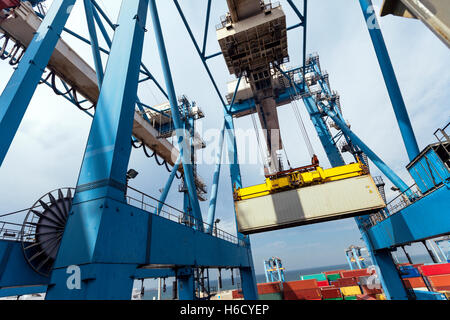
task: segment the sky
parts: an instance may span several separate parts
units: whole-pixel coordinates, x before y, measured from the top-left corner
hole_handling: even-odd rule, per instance
[[[331,88],[339,92],[345,120],[351,123],[351,129],[410,185],[413,181],[405,169],[408,159],[358,1],[352,0],[309,1],[307,48],[308,53],[319,53],[322,69],[329,71]],[[39,85],[0,170],[0,214],[30,207],[34,202],[49,191],[61,187],[75,187],[92,119],[43,85]],[[387,16],[379,20],[420,149],[434,141],[433,131],[450,121],[448,102],[450,98],[450,53],[447,47],[419,21]],[[345,250],[350,245],[364,245],[352,218],[337,221],[298,227],[250,236],[256,273],[263,273],[263,260],[275,256],[280,257],[287,270],[346,263]],[[201,107],[207,117],[198,124],[199,131],[220,128],[223,120],[220,102],[172,2],[159,0],[158,6],[177,95],[185,94]],[[147,159],[141,149],[132,151],[129,167],[140,173],[130,184],[143,192],[158,197],[168,175],[166,168],[157,166],[154,159]],[[309,164],[310,157],[290,107],[279,107],[282,138],[293,167]],[[234,210],[228,169],[225,165],[221,170],[219,193],[216,217],[220,218],[219,228],[235,234]],[[194,33],[201,45],[204,26],[205,0],[180,0],[181,5]],[[149,15],[143,57],[143,61],[160,83],[164,83],[157,49]],[[225,1],[213,1],[206,53],[211,54],[219,51],[214,27],[227,10]],[[229,75],[222,56],[207,61],[222,93],[226,95],[226,83],[235,77]],[[288,42],[291,68],[301,63],[301,29],[288,32]],[[88,37],[81,0],[77,2],[66,27]],[[244,187],[264,182],[260,164],[243,164],[241,168]],[[166,101],[153,84],[145,83],[139,87],[139,97],[145,104],[154,105]],[[311,140],[323,167],[330,166],[305,110],[300,103],[300,109]],[[87,61],[93,66],[90,48],[67,34],[62,37]],[[120,0],[98,0],[114,22],[119,10]],[[197,169],[211,190],[214,165],[202,164]],[[4,88],[13,70],[5,61],[0,62],[0,91]],[[181,198],[174,184],[166,203],[181,208]],[[286,1],[280,1],[287,16],[287,25],[298,23]],[[245,129],[252,128],[251,118],[245,117],[235,120],[235,127]],[[207,147],[203,152],[215,153],[215,141],[206,141]],[[389,199],[395,196],[388,181],[385,188]],[[202,202],[201,207],[205,219],[209,202]],[[419,244],[410,249],[418,253],[426,253]],[[372,175],[377,176],[381,173],[372,165]],[[238,146],[245,143],[238,135]],[[374,4],[379,8],[381,1],[377,0]],[[103,56],[104,65],[107,59]]]

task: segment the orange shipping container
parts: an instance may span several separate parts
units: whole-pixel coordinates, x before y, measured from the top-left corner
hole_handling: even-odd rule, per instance
[[[298,289],[300,290],[288,291],[284,291],[284,300],[320,300],[322,299],[321,294],[319,289]]]
[[[357,277],[370,275],[368,269],[355,269],[357,270],[353,270],[345,271],[341,272],[341,276],[342,278]]]
[[[265,283],[257,284],[258,294],[262,295],[264,294],[277,293],[281,292],[280,283],[278,282],[273,282],[269,283]]]
[[[438,288],[446,287],[450,287],[450,274],[447,274],[443,275],[439,275],[429,276],[427,277],[428,281],[433,288],[434,289],[440,287]]]
[[[404,277],[403,282],[406,288],[410,289],[417,288],[426,287],[426,285],[422,277],[414,277],[410,278],[405,278]]]
[[[235,299],[243,298],[242,292],[241,290],[237,291],[239,290],[233,290],[232,293],[232,298]]]
[[[343,269],[341,270],[339,270],[329,271],[324,272],[322,273],[326,275],[331,274],[340,274],[342,272],[347,271],[349,270]]]
[[[336,287],[340,287],[357,286],[358,284],[358,279],[355,277],[352,277],[348,278],[342,278],[331,282],[332,285]]]
[[[315,279],[310,279],[306,280],[300,280],[287,282],[283,283],[284,292],[285,291],[293,291],[303,289],[311,289],[318,288],[317,280]]]

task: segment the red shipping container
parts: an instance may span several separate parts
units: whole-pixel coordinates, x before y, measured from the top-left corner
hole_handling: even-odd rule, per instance
[[[446,263],[442,264],[424,265],[423,265],[419,267],[419,271],[420,270],[422,275],[426,276],[443,275],[450,274],[450,263]]]
[[[232,293],[232,298],[235,299],[243,298],[243,295],[241,290],[237,291],[239,290],[233,290]]]
[[[339,288],[334,288],[329,287],[325,288],[320,288],[322,297],[325,299],[336,298],[341,298],[342,296],[342,294]]]
[[[426,285],[422,277],[415,277],[411,278],[406,278],[402,279],[403,283],[404,283],[405,287],[409,289],[426,287]]]
[[[428,276],[427,279],[433,289],[439,287],[450,287],[450,274],[445,274],[447,275],[440,275]]]
[[[293,291],[303,289],[309,289],[318,288],[317,280],[315,279],[310,279],[306,280],[301,280],[286,282],[283,283],[283,287],[285,291]]]
[[[362,285],[361,287],[364,294],[367,295],[374,295],[383,293],[383,290],[380,288],[374,288],[370,289],[367,285]]]
[[[0,0],[0,10],[7,8],[9,8],[17,6],[21,3],[20,2],[19,0]]]
[[[262,295],[263,294],[277,293],[281,292],[280,282],[272,282],[270,283],[265,283],[257,284],[258,294]]]
[[[284,293],[284,300],[321,300],[322,297],[319,289],[300,289],[298,290],[285,290]]]
[[[358,284],[358,280],[356,277],[353,277],[349,278],[342,278],[331,282],[332,285],[336,287],[340,287],[357,286]]]
[[[349,270],[343,269],[342,270],[338,270],[330,271],[323,272],[323,274],[327,275],[332,274],[340,274],[342,272],[347,271]]]
[[[341,276],[342,278],[355,277],[366,276],[371,275],[371,274],[368,269],[358,269],[354,270],[346,271],[341,272]]]
[[[322,281],[317,281],[318,288],[319,287],[325,287],[329,286],[329,282],[326,280]]]

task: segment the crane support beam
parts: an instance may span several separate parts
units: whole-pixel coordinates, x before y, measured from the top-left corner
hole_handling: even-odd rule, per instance
[[[344,162],[343,158],[336,144],[335,144],[329,129],[326,123],[316,105],[312,96],[304,97],[303,101],[307,110],[310,115],[311,120],[328,157],[330,164],[334,167],[342,165]]]
[[[160,197],[157,208],[155,208],[155,214],[160,214],[165,202],[169,192],[174,179],[179,166],[180,166],[181,160],[181,154],[180,154],[177,159],[164,188]]]
[[[97,82],[100,90],[103,80],[104,73],[102,61],[99,48],[99,44],[95,25],[94,18],[94,12],[91,0],[84,0],[84,6],[85,12],[91,43],[91,48],[93,55],[96,72],[97,78]]]
[[[412,126],[409,117],[394,70],[386,46],[376,15],[373,5],[371,0],[359,0],[360,4],[375,51],[379,63],[392,105],[410,162],[412,161],[420,152]]]
[[[33,95],[38,85],[42,75],[49,61],[53,51],[60,37],[60,35],[73,7],[75,0],[54,0],[46,17],[39,27],[23,57],[8,83],[0,98],[0,135],[2,138],[0,144],[0,165],[2,164],[7,152],[18,129]]]
[[[190,157],[191,153],[188,151],[189,145],[189,139],[181,121],[181,116],[178,106],[178,102],[175,91],[165,45],[157,8],[155,0],[149,0],[148,2],[152,19],[157,44],[166,85],[166,88],[168,93],[174,126],[177,134],[179,149],[182,150],[182,165],[184,173],[184,179],[187,185],[190,203],[191,204],[194,216],[199,224],[197,227],[201,229],[203,228],[203,221],[198,199],[194,177],[193,168]]]
[[[133,0],[122,3],[118,22],[100,93],[96,111],[92,124],[79,176],[71,214],[67,222],[60,249],[53,267],[52,278],[46,299],[76,298],[95,299],[102,297],[114,299],[125,298],[132,288],[133,282],[129,274],[137,268],[133,263],[119,264],[115,256],[109,252],[108,247],[114,247],[113,243],[108,244],[104,242],[113,227],[106,222],[113,220],[120,225],[126,220],[122,213],[113,217],[113,213],[123,209],[126,189],[126,176],[131,150],[130,140],[132,135],[133,120],[143,46],[148,0]],[[61,276],[72,266],[83,264],[89,270],[86,274],[93,273],[98,275],[96,281],[90,282],[81,290],[70,290]],[[114,231],[117,240],[126,243],[133,240],[139,239],[145,243],[147,237],[141,233],[125,240]],[[108,292],[112,277],[116,278],[113,285],[120,289]],[[106,266],[96,264],[103,258],[110,261]],[[129,228],[125,228],[124,236],[128,236]],[[110,207],[106,204],[108,200],[113,201]],[[105,204],[95,208],[91,207],[100,203]]]
[[[219,184],[221,165],[223,147],[225,131],[225,120],[219,137],[218,151],[216,157],[216,164],[213,178],[213,182],[209,207],[208,212],[207,222],[208,228],[208,232],[212,232],[212,227],[214,223],[216,204],[217,206],[217,195]],[[230,108],[234,105],[237,93],[242,77],[239,77],[237,82],[231,103]],[[229,109],[226,110],[229,111]]]
[[[355,134],[351,131],[348,127],[335,113],[324,106],[324,110],[333,120],[340,129],[351,139],[354,144],[358,146],[390,181],[403,192],[406,192],[407,196],[408,195],[412,194],[405,182],[389,167]]]
[[[234,121],[232,115],[228,113],[224,110],[225,129],[227,137],[227,153],[230,172],[232,191],[236,188],[242,188],[242,180],[238,158],[237,147],[234,125]],[[247,300],[258,300],[258,295],[257,286],[251,249],[250,240],[249,236],[245,236],[238,231],[236,211],[235,209],[235,218],[237,235],[240,241],[242,241],[246,244],[248,249],[247,252],[249,264],[248,266],[244,266],[240,268],[241,281],[244,297]]]
[[[214,174],[210,200],[208,211],[207,222],[207,232],[212,232],[213,228],[217,203],[217,196],[219,185],[219,181],[221,168],[221,164],[223,146],[225,130],[225,123],[224,123],[220,133],[218,146],[218,150],[216,156],[216,162]]]

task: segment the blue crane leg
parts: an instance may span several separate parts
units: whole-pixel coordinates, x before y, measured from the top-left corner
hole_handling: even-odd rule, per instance
[[[149,7],[152,18],[155,34],[157,44],[166,85],[167,92],[169,97],[174,125],[178,138],[178,142],[180,149],[187,151],[189,138],[188,134],[183,130],[183,126],[180,115],[169,63],[160,22],[157,8],[155,0],[149,0]],[[193,172],[193,169],[190,157],[189,158],[190,152],[183,152],[182,163],[184,171],[184,175],[188,190],[189,198],[193,211],[194,216],[198,223],[198,228],[203,229],[203,221],[197,195]]]
[[[102,61],[100,53],[98,39],[95,25],[94,18],[93,8],[91,0],[84,0],[84,6],[87,23],[91,42],[91,46],[97,78],[99,89],[103,81],[104,74]]]
[[[173,167],[170,175],[168,179],[161,195],[160,198],[157,208],[155,210],[155,214],[159,215],[164,205],[164,203],[170,190],[172,184],[181,162],[181,153],[180,153]]]
[[[208,212],[207,221],[207,228],[206,232],[211,234],[213,227],[215,215],[215,211],[217,202],[217,197],[221,167],[221,163],[223,146],[224,139],[225,123],[221,130],[219,138],[218,151],[216,157],[216,164],[213,178],[213,182],[211,191],[211,195]]]
[[[281,270],[280,271],[281,266],[279,264],[278,260],[276,260],[276,264],[278,276],[278,279],[281,283],[282,279]]]
[[[219,143],[219,150],[216,159],[216,166],[214,174],[212,190],[211,191],[211,198],[208,212],[207,223],[208,232],[211,232],[214,221],[215,216],[215,212],[217,201],[217,196],[221,165],[222,154],[224,137],[225,127],[225,121],[220,134]],[[231,103],[229,107],[228,111],[233,107],[238,90],[242,78],[241,75],[238,79],[234,92]]]
[[[17,69],[11,77],[0,98],[0,167],[19,127],[27,108],[58,41],[69,16],[75,0],[54,0],[48,12],[33,38],[19,64]]]
[[[268,276],[269,271],[268,273],[269,266],[268,266],[266,261],[264,261],[264,266],[265,272],[266,282],[269,282],[269,274]]]
[[[362,240],[366,243],[367,250],[376,269],[376,272],[381,284],[385,295],[388,300],[408,300],[409,298],[408,294],[404,286],[391,253],[390,249],[374,250],[374,247],[361,221],[368,217],[356,217],[355,221],[359,229],[362,236]]]
[[[353,265],[349,256],[349,252],[346,252],[346,257],[350,270],[351,270],[355,269],[353,267]]]
[[[141,213],[125,205],[125,189],[126,175],[131,149],[130,139],[132,135],[132,129],[138,84],[139,70],[143,46],[148,0],[127,0],[122,2],[118,22],[98,102],[81,168],[72,209],[70,213],[51,277],[46,299],[130,299],[134,274],[137,266],[134,262],[143,261],[145,252],[142,248],[130,247],[129,243],[146,243],[147,234],[133,230],[132,224],[144,225],[150,218],[148,214]],[[81,283],[79,288],[68,288],[67,283],[70,276],[69,266],[80,266]],[[130,229],[123,228],[118,232],[119,225],[130,225]]]
[[[233,117],[226,112],[224,117],[225,121],[225,129],[227,136],[228,158],[230,170],[231,184],[233,193],[235,188],[242,188],[242,183],[240,169],[238,159],[236,139],[235,135]],[[237,231],[237,235],[240,241],[244,241],[247,246],[247,250],[250,263],[250,267],[241,267],[240,270],[241,280],[243,293],[246,300],[257,300],[258,296],[256,284],[256,280],[249,236],[245,236]],[[236,225],[237,227],[237,220]]]
[[[360,4],[378,60],[384,79],[392,105],[399,127],[408,156],[411,162],[420,152],[404,101],[396,77],[383,37],[371,0],[359,0]]]
[[[317,133],[320,140],[328,156],[330,163],[333,167],[342,165],[344,161],[342,156],[337,146],[333,141],[331,134],[328,128],[326,123],[321,115],[320,111],[318,110],[313,98],[314,97],[311,96],[303,98],[303,101],[310,115],[311,120]]]
[[[357,253],[355,248],[352,248],[353,255],[355,259],[355,261],[358,267],[358,269],[361,269],[362,268],[361,264],[359,260],[359,255]]]

